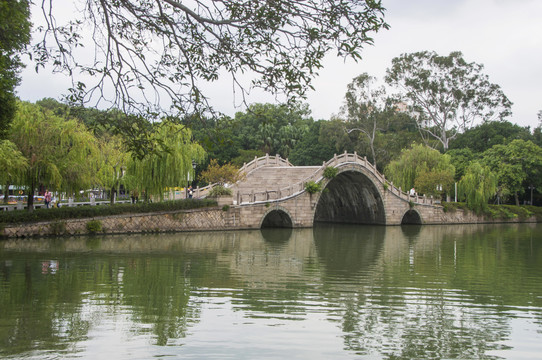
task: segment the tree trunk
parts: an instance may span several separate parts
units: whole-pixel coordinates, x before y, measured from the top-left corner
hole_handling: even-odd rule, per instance
[[[6,183],[4,189],[4,197],[3,201],[6,205],[8,204],[9,196],[9,181],[6,181]]]
[[[515,192],[514,195],[516,206],[520,206],[518,194],[519,193]]]
[[[28,192],[27,199],[27,206],[28,212],[33,212],[34,208],[34,185],[33,181],[32,181],[30,186],[27,192]]]

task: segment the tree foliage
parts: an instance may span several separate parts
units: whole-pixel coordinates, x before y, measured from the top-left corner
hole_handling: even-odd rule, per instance
[[[443,193],[449,193],[453,184],[455,169],[451,163],[451,157],[421,144],[415,144],[409,149],[403,150],[400,157],[396,160],[390,162],[385,170],[386,177],[401,189],[406,190],[419,185],[422,189],[417,189],[418,193],[429,195],[435,195]],[[443,190],[437,190],[437,185],[441,186]]]
[[[245,112],[240,112],[236,113],[233,134],[236,142],[243,150],[253,149],[257,149],[265,153],[274,155],[277,154],[284,158],[288,158],[293,149],[308,130],[308,124],[313,121],[309,116],[310,112],[307,106],[298,104],[290,106],[286,104],[279,105],[269,104],[261,104],[257,103],[249,106]]]
[[[23,65],[20,57],[20,53],[25,50],[30,40],[30,28],[31,28],[29,7],[30,1],[26,0],[0,0],[0,139],[4,139],[7,135],[7,131],[16,111],[16,104],[15,87],[20,83],[19,72]]]
[[[455,149],[449,150],[446,154],[451,157],[451,162],[455,169],[455,180],[458,181],[463,177],[468,167],[471,163],[473,161],[479,157],[469,148],[464,148],[462,149]]]
[[[8,186],[17,182],[28,166],[28,162],[24,155],[19,151],[14,143],[8,140],[0,140],[0,185],[2,185],[4,190],[4,202],[8,202]]]
[[[33,194],[35,188],[39,185],[43,185],[52,189],[69,193],[87,188],[94,184],[97,165],[97,149],[95,139],[89,131],[79,121],[65,119],[39,107],[33,104],[22,102],[18,104],[18,109],[10,130],[10,138],[27,160],[28,166],[22,177],[22,183],[28,187],[28,193]],[[31,212],[33,205],[33,196],[28,196],[28,207]]]
[[[511,103],[504,94],[499,86],[490,82],[487,75],[482,73],[483,66],[475,63],[470,63],[464,60],[461,52],[453,52],[446,56],[439,55],[434,52],[423,51],[409,54],[404,54],[392,60],[392,66],[387,71],[386,80],[390,85],[397,86],[403,95],[420,115],[418,119],[418,127],[424,132],[441,143],[445,152],[448,148],[450,140],[454,139],[460,133],[471,127],[478,121],[484,122],[503,119],[510,114]]]
[[[308,130],[300,141],[295,146],[289,158],[292,163],[298,166],[309,166],[320,165],[324,162],[332,158],[335,152],[334,145],[319,142],[320,128],[328,122],[321,120],[310,124]]]
[[[391,107],[391,102],[386,97],[386,92],[383,86],[375,86],[376,78],[364,73],[354,78],[347,87],[347,91],[345,95],[345,104],[341,112],[346,116],[346,129],[348,133],[355,131],[361,132],[365,137],[368,142],[371,153],[371,158],[374,165],[377,166],[377,158],[375,148],[375,142],[378,134],[384,131],[388,128],[390,117],[386,114],[386,110]]]
[[[495,121],[481,124],[466,130],[465,132],[458,134],[454,140],[450,142],[450,149],[461,149],[468,148],[477,153],[482,153],[495,145],[502,144],[507,144],[514,140],[519,139],[527,141],[533,139],[529,127],[523,127],[508,121]]]
[[[223,187],[227,184],[232,184],[242,179],[244,175],[240,173],[238,168],[231,164],[227,163],[223,165],[219,165],[216,159],[211,159],[210,163],[207,169],[200,174],[200,179],[210,184],[216,184]]]
[[[33,47],[38,68],[51,62],[56,71],[63,71],[71,75],[81,73],[93,82],[88,84],[82,79],[76,80],[69,99],[74,101],[105,100],[129,113],[142,109],[154,111],[165,107],[161,101],[165,99],[184,115],[207,109],[205,86],[228,73],[234,87],[243,99],[252,86],[292,98],[305,95],[326,54],[335,48],[337,55],[359,59],[362,47],[372,42],[371,34],[389,26],[383,20],[384,9],[380,1],[358,0],[345,1],[337,0],[322,2],[317,0],[295,1],[196,0],[189,2],[169,0],[127,0],[123,1],[73,0],[83,12],[74,14],[68,24],[57,24],[55,1],[41,1],[46,26],[41,27],[41,40]],[[84,44],[95,57],[88,57],[88,53],[76,51]],[[246,73],[253,75],[249,85],[245,83]],[[154,89],[156,97],[150,94]]]
[[[523,193],[527,186],[534,185],[539,189],[542,185],[542,149],[531,141],[515,140],[506,145],[496,145],[484,152],[482,160],[484,164],[488,166],[497,174],[498,184],[498,195],[505,199],[509,196],[513,195],[517,206],[519,203],[519,194]]]
[[[99,162],[97,174],[97,183],[109,190],[111,190],[111,203],[114,199],[113,193],[117,191],[122,182],[130,160],[130,153],[127,152],[122,140],[119,136],[105,136],[98,139],[99,157]]]
[[[155,125],[154,131],[149,134],[149,139],[157,149],[143,158],[133,157],[128,166],[128,172],[129,176],[126,180],[130,188],[136,190],[140,193],[144,193],[148,196],[154,196],[162,200],[165,192],[168,187],[175,187],[185,183],[190,179],[194,179],[193,160],[197,163],[202,162],[205,157],[205,152],[201,146],[193,141],[191,130],[184,126],[167,121],[164,121]]]
[[[459,183],[459,196],[465,200],[468,207],[477,212],[487,210],[488,206],[488,200],[496,194],[497,188],[497,175],[487,166],[482,165],[478,161],[474,161],[467,168],[464,175]]]

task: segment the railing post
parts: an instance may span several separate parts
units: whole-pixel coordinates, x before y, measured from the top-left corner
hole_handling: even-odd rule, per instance
[[[255,194],[253,189],[251,192],[250,201],[251,203],[255,202]]]

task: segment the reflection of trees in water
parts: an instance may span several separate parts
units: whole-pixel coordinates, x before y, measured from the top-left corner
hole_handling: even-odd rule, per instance
[[[50,271],[51,262],[40,256],[34,254],[29,256],[11,255],[7,261],[0,258],[2,277],[0,284],[0,317],[1,321],[0,332],[0,356],[12,356],[31,350],[47,349],[61,351],[67,349],[76,341],[83,339],[86,335],[90,326],[89,322],[83,318],[79,311],[81,304],[83,292],[89,290],[84,280],[78,274],[62,272]]]
[[[328,311],[330,319],[340,321],[346,348],[359,354],[379,354],[390,359],[489,358],[485,353],[507,337],[511,329],[508,311],[523,311],[525,306],[542,308],[542,238],[529,225],[507,226],[424,226],[417,228],[366,226],[321,225],[313,229],[292,230],[274,229],[267,233],[260,231],[122,236],[37,241],[19,240],[0,243],[0,319],[5,319],[0,327],[0,356],[18,354],[29,349],[53,349],[63,351],[84,340],[100,318],[81,314],[81,307],[95,304],[94,311],[103,311],[105,305],[113,312],[122,312],[129,308],[134,334],[149,332],[145,325],[150,325],[154,343],[164,345],[184,337],[190,327],[200,319],[201,304],[195,299],[204,296],[223,297],[245,316],[303,320],[317,306],[317,311]],[[59,260],[59,271],[43,273],[43,259]],[[5,255],[2,251],[15,250],[19,246],[30,251]],[[18,321],[9,315],[20,311]]]
[[[534,232],[529,226],[491,226],[423,227],[416,237],[406,236],[403,241],[411,251],[402,251],[403,257],[383,256],[379,271],[369,281],[361,280],[357,294],[351,290],[341,298],[345,310],[342,323],[346,348],[361,354],[382,354],[392,359],[495,358],[485,354],[490,350],[497,350],[504,347],[500,342],[508,338],[512,330],[510,311],[524,311],[520,307],[532,305],[541,308],[542,290],[540,286],[542,255],[542,240],[539,235],[537,244],[523,240]],[[387,244],[384,249],[394,249]],[[386,241],[393,237],[386,235]]]

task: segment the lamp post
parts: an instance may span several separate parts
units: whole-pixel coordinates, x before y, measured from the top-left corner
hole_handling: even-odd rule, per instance
[[[191,178],[190,180],[190,172],[187,176],[187,186],[185,192],[185,198],[188,198],[188,195]],[[194,171],[194,175],[195,174],[195,170],[197,166],[197,164],[193,159],[192,162],[192,167]]]
[[[532,185],[531,184],[528,188],[531,192],[531,196],[530,205],[533,205],[533,190],[536,188]]]

